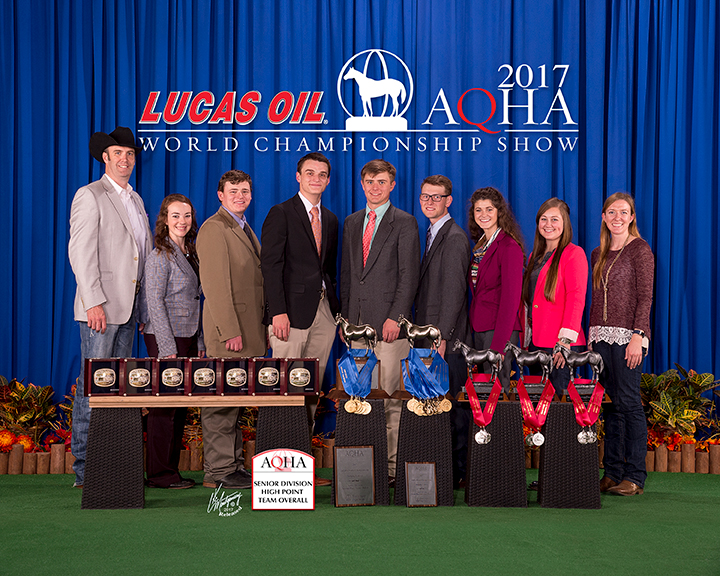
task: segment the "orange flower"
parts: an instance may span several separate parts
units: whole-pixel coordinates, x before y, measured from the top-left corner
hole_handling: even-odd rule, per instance
[[[27,435],[21,435],[16,438],[16,444],[22,444],[26,453],[33,452],[35,445],[32,439]]]
[[[0,452],[8,452],[12,449],[12,445],[16,443],[16,438],[15,434],[6,429],[2,429],[4,430],[0,430]]]

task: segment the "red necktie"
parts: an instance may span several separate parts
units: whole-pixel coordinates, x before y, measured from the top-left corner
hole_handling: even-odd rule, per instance
[[[363,235],[363,266],[365,266],[368,256],[370,249],[371,242],[373,234],[375,227],[376,218],[376,214],[373,209],[369,211],[368,218],[368,222]]]
[[[311,225],[317,249],[319,255],[321,255],[321,238],[322,234],[321,229],[321,224],[319,218],[319,211],[317,207],[313,206],[310,212],[311,216]]]

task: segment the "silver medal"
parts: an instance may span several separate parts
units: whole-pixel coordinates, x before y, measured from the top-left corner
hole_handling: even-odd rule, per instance
[[[588,443],[588,437],[587,432],[583,429],[578,433],[577,438],[578,442],[583,445]]]
[[[539,432],[537,432],[532,436],[533,440],[533,444],[536,446],[540,446],[544,443],[545,439],[543,434]]]
[[[482,445],[490,443],[491,436],[489,432],[483,428],[476,433],[475,438],[476,443]]]

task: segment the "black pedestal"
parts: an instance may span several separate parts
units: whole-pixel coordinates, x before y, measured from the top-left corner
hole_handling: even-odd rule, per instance
[[[81,509],[103,509],[144,508],[144,474],[142,425],[140,408],[93,408],[89,425],[84,482]]]
[[[576,423],[573,405],[569,403],[553,402],[550,406],[546,422],[542,430],[546,439],[540,450],[540,465],[538,481],[538,500],[543,508],[573,508],[596,509],[601,508],[599,484],[599,455],[597,442],[590,444],[580,444],[577,439],[577,434],[583,429]],[[591,428],[596,432],[596,425]]]
[[[307,414],[305,406],[267,406],[258,408],[258,416],[256,432],[256,455],[268,450],[279,449],[289,449],[301,451],[312,455],[310,435]]]
[[[341,400],[337,415],[335,438],[335,447],[358,446],[374,446],[375,500],[376,505],[390,505],[388,477],[387,428],[384,407],[384,400],[380,399],[374,400],[366,400],[372,405],[372,411],[366,415],[351,414],[345,411],[344,407],[346,400]],[[335,502],[335,481],[333,477],[332,494],[332,501]]]
[[[435,462],[436,468],[437,504],[441,506],[452,506],[454,501],[452,465],[452,448],[450,418],[450,414],[446,413],[430,416],[418,416],[407,409],[407,402],[405,400],[402,410],[399,429],[396,476],[394,504],[403,506],[407,505],[405,462]]]
[[[473,424],[469,439],[465,500],[468,506],[503,507],[527,507],[527,491],[525,475],[525,466],[524,445],[521,408],[519,402],[498,402],[491,424],[485,428],[491,435],[491,440],[488,444],[480,445],[475,440],[475,435],[479,430],[478,424]]]

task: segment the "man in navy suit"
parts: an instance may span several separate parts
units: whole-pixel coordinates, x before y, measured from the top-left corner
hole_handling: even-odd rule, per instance
[[[461,354],[452,351],[452,343],[457,339],[467,344],[468,339],[468,314],[467,305],[468,273],[471,257],[471,249],[468,237],[449,214],[448,209],[452,202],[452,182],[444,175],[433,175],[424,179],[421,186],[420,203],[423,214],[431,221],[426,236],[426,246],[420,269],[420,280],[415,302],[416,322],[421,325],[432,324],[440,329],[443,338],[438,350],[449,365],[450,392],[454,398],[462,388],[467,377],[466,365]],[[468,433],[472,418],[469,406],[453,401],[453,409],[450,413],[452,429],[453,453],[453,475],[456,488],[465,475]]]
[[[319,358],[321,382],[336,333],[334,317],[340,308],[336,292],[338,227],[338,217],[321,204],[322,195],[330,181],[331,162],[322,154],[314,151],[302,157],[297,164],[296,179],[299,185],[299,192],[288,200],[271,208],[262,227],[261,242],[263,247],[261,261],[270,323],[268,327],[269,341],[275,357],[304,358]],[[317,397],[307,396],[307,402],[309,421],[312,426]]]
[[[418,284],[420,253],[417,221],[413,216],[394,207],[388,198],[395,185],[396,168],[385,160],[377,159],[366,163],[361,172],[361,182],[367,201],[367,206],[347,217],[344,226],[341,271],[341,299],[343,314],[352,324],[368,323],[376,330],[379,340],[375,352],[380,362],[382,387],[389,395],[400,388],[401,361],[409,353],[409,342],[404,338],[400,338],[399,314],[411,319],[411,311]],[[388,471],[393,483],[395,474],[399,425],[402,400],[391,399],[385,401],[388,442]]]

